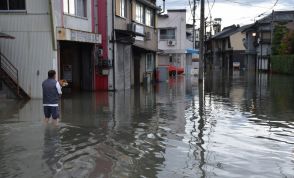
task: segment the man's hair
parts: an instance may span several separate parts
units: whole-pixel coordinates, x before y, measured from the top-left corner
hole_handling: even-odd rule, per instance
[[[48,73],[48,78],[54,78],[55,74],[56,76],[56,71],[54,70],[49,70]]]

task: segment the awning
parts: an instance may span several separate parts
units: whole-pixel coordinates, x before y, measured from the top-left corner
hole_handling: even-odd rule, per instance
[[[145,47],[147,46],[141,45],[135,42],[135,43],[132,45],[140,51],[145,52],[159,52],[159,50],[157,49],[153,49]]]
[[[116,32],[121,33],[126,35],[137,36],[145,37],[145,35],[135,32],[134,32],[127,30],[115,29]]]
[[[14,39],[16,38],[12,36],[5,33],[0,32],[0,38],[10,39]]]
[[[194,54],[199,54],[199,50],[198,49],[188,48],[186,49],[187,53]]]

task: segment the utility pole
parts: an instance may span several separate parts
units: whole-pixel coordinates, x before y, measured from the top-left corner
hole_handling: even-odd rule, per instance
[[[196,34],[195,29],[195,25],[196,21],[195,16],[196,11],[195,13],[196,9],[196,0],[193,0],[193,49],[197,48],[196,47],[195,40],[196,42],[195,35],[196,37],[195,32]]]
[[[200,20],[200,54],[199,59],[200,57],[199,64],[199,79],[198,77],[199,82],[203,82],[204,78],[204,39],[205,33],[204,35],[205,21],[205,0],[199,0],[201,1],[201,5]]]

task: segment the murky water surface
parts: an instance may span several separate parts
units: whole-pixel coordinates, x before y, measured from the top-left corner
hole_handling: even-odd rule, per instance
[[[287,76],[272,76],[262,75],[257,77],[252,74],[236,72],[232,75],[216,73],[208,76],[204,86],[198,85],[197,79],[180,77],[167,83],[162,83],[153,88],[149,88],[112,93],[85,93],[63,99],[61,108],[62,120],[59,127],[51,125],[45,125],[41,122],[42,112],[41,100],[32,100],[25,104],[13,101],[0,101],[0,177],[28,177],[32,178],[59,177],[129,177],[133,178],[146,177],[170,177],[225,177],[293,177],[294,173],[294,78]],[[204,91],[199,90],[203,86]]]

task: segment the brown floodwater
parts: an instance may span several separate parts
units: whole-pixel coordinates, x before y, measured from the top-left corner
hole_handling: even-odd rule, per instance
[[[262,74],[258,75],[236,71],[232,74],[217,72],[207,75],[204,84],[198,84],[197,78],[191,77],[180,77],[173,79],[168,83],[160,83],[153,87],[149,86],[131,90],[115,92],[82,93],[64,97],[61,102],[61,121],[59,126],[47,125],[42,122],[43,114],[41,100],[32,100],[26,103],[10,100],[0,101],[0,177],[46,178],[53,177],[91,177],[95,178],[106,177],[150,178],[157,177],[165,178],[190,177],[265,177],[294,177],[294,77]]]

